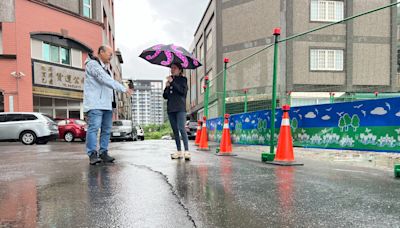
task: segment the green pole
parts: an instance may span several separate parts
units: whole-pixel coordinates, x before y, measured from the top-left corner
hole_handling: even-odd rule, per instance
[[[331,91],[330,96],[330,102],[331,104],[334,103],[334,99],[335,93],[332,93]]]
[[[270,149],[270,153],[274,155],[274,146],[275,142],[274,138],[275,132],[275,125],[276,105],[276,100],[277,94],[276,89],[277,85],[277,77],[278,57],[278,45],[280,33],[280,28],[275,28],[274,30],[274,34],[273,34],[275,38],[274,45],[274,55],[273,74],[272,95],[272,101],[271,120],[271,130],[270,143],[271,141]]]
[[[247,113],[248,111],[248,95],[247,94],[248,90],[246,88],[244,91],[245,95],[244,106],[244,112]]]
[[[208,120],[209,100],[209,78],[207,75],[205,78],[205,85],[203,87],[205,91],[204,96],[204,115]]]
[[[289,91],[287,94],[287,103],[290,107],[291,105],[291,93],[293,92]]]
[[[227,58],[225,58],[224,61],[223,79],[223,90],[222,107],[222,116],[224,117],[226,113],[226,86],[227,70],[227,64],[229,63],[229,59]]]

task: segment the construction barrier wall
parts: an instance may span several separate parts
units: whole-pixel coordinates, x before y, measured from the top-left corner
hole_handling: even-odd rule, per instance
[[[289,112],[294,145],[300,147],[325,148],[347,150],[376,151],[389,152],[400,152],[400,97],[394,98],[378,99],[350,102],[294,107]],[[270,110],[260,111],[231,115],[229,124],[231,132],[232,142],[237,144],[256,145],[269,145],[270,141],[270,121],[271,115]],[[219,141],[221,137],[223,122],[223,118],[215,118],[207,121],[207,126],[209,134],[210,141]],[[275,143],[278,137],[282,114],[281,110],[277,109]]]

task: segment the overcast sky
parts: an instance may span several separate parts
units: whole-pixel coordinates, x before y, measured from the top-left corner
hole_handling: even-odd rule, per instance
[[[209,0],[115,0],[116,47],[121,50],[124,61],[123,68],[123,78],[140,79],[165,79],[169,72],[166,68],[150,64],[146,61],[138,57],[143,50],[159,43],[166,44],[173,43],[188,48],[192,41],[194,33],[208,4]]]

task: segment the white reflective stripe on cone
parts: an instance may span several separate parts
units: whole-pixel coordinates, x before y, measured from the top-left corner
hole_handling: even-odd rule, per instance
[[[203,127],[206,127],[206,123],[203,123]]]
[[[229,124],[228,123],[224,123],[223,129],[224,128],[225,129],[229,128]]]
[[[281,126],[290,126],[290,120],[288,119],[282,119]]]

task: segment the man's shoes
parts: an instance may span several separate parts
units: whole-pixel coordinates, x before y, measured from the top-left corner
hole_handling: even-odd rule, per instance
[[[178,151],[172,154],[171,155],[171,159],[181,159],[183,156],[181,151]]]
[[[97,152],[92,153],[89,157],[90,161],[90,165],[96,165],[96,164],[101,162],[101,159],[98,157]]]
[[[107,152],[104,152],[101,154],[100,155],[101,160],[105,163],[110,163],[114,162],[115,158],[114,158],[110,156],[109,156]]]
[[[191,159],[191,155],[189,151],[185,151],[184,156],[184,157],[186,161],[190,161]]]

